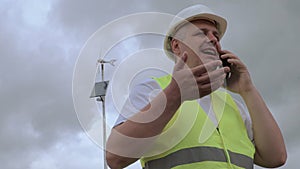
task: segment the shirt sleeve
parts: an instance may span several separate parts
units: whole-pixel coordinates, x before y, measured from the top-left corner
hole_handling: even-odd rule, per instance
[[[124,122],[129,118],[137,113],[142,109],[149,104],[149,103],[161,90],[160,86],[157,84],[155,80],[151,79],[147,79],[147,80],[134,86],[129,92],[129,96],[125,102],[125,103],[114,125],[114,127]]]
[[[244,122],[247,132],[249,138],[252,142],[254,144],[253,132],[252,125],[252,121],[247,109],[242,103],[235,99],[236,104],[240,112],[240,114]]]

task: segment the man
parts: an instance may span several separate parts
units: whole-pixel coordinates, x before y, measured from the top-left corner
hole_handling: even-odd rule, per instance
[[[138,85],[130,95],[130,101],[124,106],[124,111],[135,112],[127,119],[120,117],[109,138],[107,146],[107,163],[113,169],[124,168],[141,158],[143,168],[154,169],[177,168],[187,169],[202,168],[253,168],[253,163],[265,167],[278,167],[284,164],[287,157],[282,134],[270,111],[252,82],[246,66],[237,56],[229,51],[221,49],[219,41],[225,33],[227,23],[224,18],[214,13],[204,5],[194,5],[183,10],[176,15],[187,20],[185,21],[175,19],[167,37],[164,46],[168,56],[176,61],[172,75],[152,79]],[[221,90],[223,86],[229,91],[239,94],[247,105],[247,110],[227,93]],[[148,94],[157,89],[162,89],[149,101]],[[227,60],[229,66],[222,66],[221,60]],[[129,105],[133,105],[137,110],[132,110]],[[137,139],[124,139],[128,137]]]

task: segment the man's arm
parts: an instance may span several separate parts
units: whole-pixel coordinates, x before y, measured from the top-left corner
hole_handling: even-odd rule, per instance
[[[159,135],[165,126],[169,121],[177,110],[181,104],[180,95],[174,94],[176,89],[170,85],[155,97],[152,102],[147,105],[147,106],[134,116],[128,120],[114,128],[108,140],[107,147],[106,156],[108,165],[113,169],[123,168],[131,164],[137,160],[146,152],[148,147],[151,146],[151,141],[155,141],[155,136]],[[121,134],[133,139],[126,139],[126,137],[120,137],[120,133]],[[114,154],[113,152],[119,152],[121,148],[124,152]],[[122,156],[117,154],[127,154],[128,157]],[[144,140],[142,138],[152,138],[154,139]],[[163,111],[160,116],[156,113]],[[150,122],[146,122],[145,119],[149,120]],[[155,120],[150,120],[155,118]]]
[[[271,113],[267,107],[264,101],[257,90],[253,87],[252,89],[241,94],[241,95],[245,102],[249,111],[252,121],[254,141],[255,143],[256,151],[254,160],[255,164],[265,167],[278,167],[284,165],[287,158],[287,155],[284,142],[283,137],[279,128],[276,122]]]
[[[283,137],[279,128],[276,122],[261,96],[258,91],[255,87],[251,80],[250,75],[246,67],[237,56],[228,51],[221,51],[226,54],[220,56],[224,59],[228,59],[228,62],[231,63],[231,76],[227,82],[227,88],[232,91],[240,94],[244,101],[248,109],[252,122],[253,134],[255,145],[256,151],[254,160],[255,164],[265,167],[277,167],[281,166],[286,162],[287,156]]]

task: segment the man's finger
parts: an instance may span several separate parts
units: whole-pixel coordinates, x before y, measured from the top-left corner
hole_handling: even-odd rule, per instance
[[[219,80],[221,77],[221,80],[223,76],[225,80],[226,73],[224,68],[221,69],[219,69],[209,73],[204,74],[198,78],[197,77],[197,82],[201,84],[211,83],[212,81]]]
[[[214,61],[207,63],[203,65],[197,66],[192,69],[192,71],[195,76],[199,76],[207,72],[213,71],[217,69],[217,67],[221,66],[222,64],[223,63],[219,60],[215,60],[217,61]]]

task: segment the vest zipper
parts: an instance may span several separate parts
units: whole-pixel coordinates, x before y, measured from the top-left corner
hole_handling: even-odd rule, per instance
[[[227,150],[227,148],[224,141],[222,134],[219,129],[219,123],[218,126],[216,128],[217,131],[220,136],[223,146],[224,153],[228,164],[231,169],[234,169],[231,163],[230,156]]]

